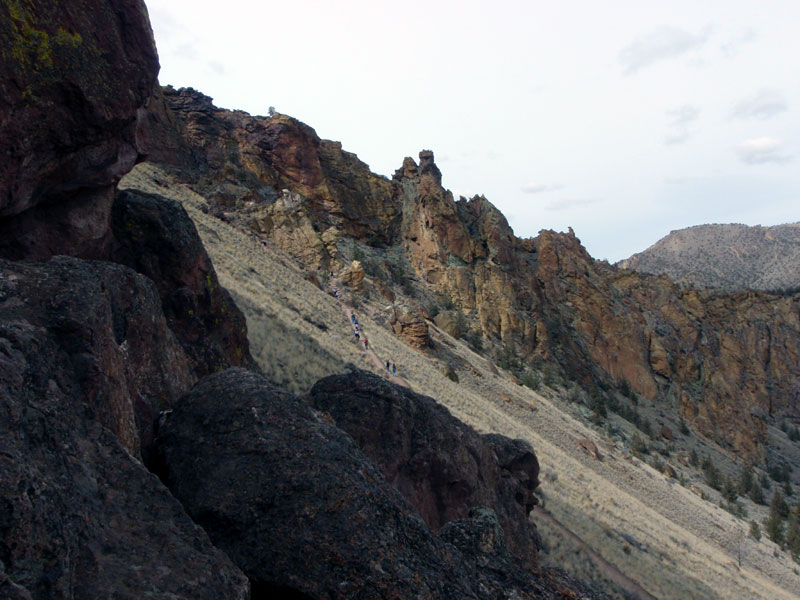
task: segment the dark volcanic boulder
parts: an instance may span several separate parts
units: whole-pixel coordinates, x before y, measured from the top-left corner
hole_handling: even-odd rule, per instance
[[[536,501],[533,491],[538,484],[538,462],[530,444],[496,435],[482,436],[454,417],[432,399],[395,385],[366,372],[355,371],[349,374],[331,376],[320,380],[311,390],[309,399],[313,406],[330,414],[338,427],[350,434],[365,454],[378,465],[388,481],[395,485],[434,530],[454,519],[465,518],[473,506],[488,506],[495,510],[511,550],[530,568],[538,567],[538,534],[528,516]]]
[[[172,598],[247,598],[247,580],[210,542],[158,480],[134,458],[155,414],[193,381],[189,363],[160,314],[160,301],[152,282],[123,266],[59,257],[43,263],[15,263],[0,260],[0,595],[13,598],[58,599],[167,597]]]
[[[16,331],[23,323],[26,330],[45,332],[53,342],[46,352],[32,342],[26,349],[32,362],[41,368],[42,375],[53,372],[53,382],[43,379],[42,390],[62,388],[69,381],[71,395],[85,405],[88,417],[94,417],[116,435],[122,445],[134,456],[139,457],[142,440],[151,437],[152,425],[160,410],[166,409],[196,381],[187,358],[169,329],[160,308],[161,302],[151,281],[123,266],[103,262],[57,257],[42,263],[0,261],[0,322]]]
[[[129,266],[153,280],[158,288],[167,322],[192,362],[198,377],[233,366],[253,368],[255,364],[250,354],[245,318],[225,289],[220,286],[216,273],[192,221],[179,203],[159,196],[129,191],[118,191],[112,214],[112,227],[115,241],[112,256],[115,261]]]
[[[240,369],[232,369],[204,378],[178,405],[159,430],[158,446],[161,455],[164,481],[197,523],[206,530],[216,546],[225,551],[253,582],[253,599],[274,597],[270,593],[294,591],[295,597],[336,598],[474,598],[473,592],[461,581],[466,578],[456,557],[449,556],[404,498],[390,486],[345,433],[319,420],[308,404],[271,386],[262,376]]]
[[[438,536],[441,541],[451,544],[459,549],[473,588],[480,590],[485,598],[538,598],[549,597],[554,592],[549,586],[526,570],[512,557],[507,548],[503,530],[494,511],[485,507],[476,507],[470,510],[467,518],[451,521],[440,529]]]
[[[0,2],[0,143],[3,159],[0,163],[0,255],[13,258],[66,254],[100,257],[107,244],[108,218],[115,183],[133,166],[139,155],[136,138],[137,115],[153,92],[158,70],[158,60],[146,10],[141,0],[74,0],[45,2]]]

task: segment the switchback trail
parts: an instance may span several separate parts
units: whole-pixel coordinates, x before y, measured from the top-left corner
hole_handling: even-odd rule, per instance
[[[366,355],[378,369],[380,369],[389,380],[401,386],[412,389],[408,382],[402,378],[387,372],[385,366],[385,362],[378,357],[371,346],[363,351]],[[354,334],[355,331],[355,327],[351,319],[352,310],[351,310],[340,297],[336,297],[348,323],[350,323],[351,329]],[[363,344],[363,340],[358,343]]]

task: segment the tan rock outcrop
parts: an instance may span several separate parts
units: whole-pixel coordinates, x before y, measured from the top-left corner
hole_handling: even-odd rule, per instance
[[[587,438],[582,439],[578,440],[578,446],[591,457],[596,460],[602,460],[602,457],[595,443]]]
[[[427,324],[420,310],[404,306],[394,308],[391,320],[391,326],[396,335],[403,337],[411,346],[420,349],[424,349],[431,346],[431,342]]]
[[[363,266],[358,260],[353,260],[347,271],[343,274],[342,279],[343,283],[350,288],[356,291],[362,290],[364,286],[364,280],[365,274]]]

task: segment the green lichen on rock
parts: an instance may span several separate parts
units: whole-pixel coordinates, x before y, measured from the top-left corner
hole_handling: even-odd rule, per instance
[[[10,58],[23,69],[32,69],[37,72],[47,69],[52,69],[55,65],[54,56],[76,50],[83,45],[83,38],[80,33],[71,33],[59,26],[53,36],[47,30],[38,26],[37,20],[32,10],[24,5],[30,6],[30,2],[23,3],[19,0],[4,0],[3,3],[9,11],[9,18],[7,22],[7,30],[3,32],[3,56],[6,60]]]
[[[101,51],[93,44],[86,42],[82,33],[60,23],[57,18],[51,15],[47,6],[37,5],[29,0],[2,0],[0,12],[0,39],[2,43],[0,51],[3,61],[20,86],[22,99],[30,99],[35,96],[38,88],[58,82],[65,71],[80,75],[84,90],[92,90],[101,97],[110,87],[105,74],[106,69]],[[3,8],[7,13],[7,19],[2,13]]]

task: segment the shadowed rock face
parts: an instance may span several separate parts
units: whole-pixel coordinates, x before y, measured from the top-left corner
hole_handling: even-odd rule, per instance
[[[444,527],[441,539],[434,535],[397,489],[388,484],[377,467],[364,456],[350,436],[321,420],[306,402],[274,388],[262,376],[237,368],[205,377],[178,405],[159,430],[158,444],[163,481],[210,537],[251,579],[254,599],[267,598],[278,592],[297,598],[425,598],[440,599],[483,598],[557,598],[562,582],[545,581],[528,572],[509,553],[500,525],[491,508],[470,513]],[[436,439],[461,439],[468,452],[491,454],[492,443],[481,445],[478,436],[448,416],[439,416],[424,430]],[[532,470],[530,447],[520,455],[520,444],[512,441],[497,453],[512,462],[523,459],[515,468]],[[396,406],[395,427],[408,431],[421,425],[408,406]],[[454,464],[445,453],[458,449],[441,446],[436,453],[418,454],[415,459],[437,461],[441,466]],[[354,373],[348,383],[373,387],[381,380],[365,373]],[[395,449],[403,443],[421,444],[419,438],[402,440],[396,436],[387,444]],[[425,487],[423,469],[417,485]],[[374,413],[361,413],[366,423]],[[507,473],[509,480],[523,475]],[[490,468],[484,468],[482,474],[492,475]]]
[[[122,266],[107,263],[58,257],[44,263],[0,261],[1,322],[14,330],[11,324],[22,324],[34,331],[49,331],[59,352],[35,356],[36,364],[41,364],[45,373],[55,370],[57,374],[51,384],[45,378],[42,385],[59,389],[61,377],[72,378],[79,386],[71,390],[92,416],[114,433],[131,455],[139,457],[143,438],[149,437],[153,422],[159,411],[166,408],[196,381],[189,361],[170,330],[160,310],[160,300],[151,281]],[[22,373],[10,370],[6,375],[24,382]],[[34,354],[38,345],[32,343],[27,351]]]
[[[463,574],[398,492],[386,484],[378,469],[363,456],[351,438],[337,429],[319,421],[306,403],[270,386],[264,378],[247,371],[232,369],[206,378],[183,399],[160,429],[159,441],[165,483],[217,545],[237,563],[255,585],[265,588],[280,586],[318,598],[360,598],[407,597],[472,598],[472,591],[460,580]]]
[[[149,205],[150,213],[122,212],[148,231],[136,240],[119,235],[118,256],[155,281],[123,265],[52,255],[69,254],[87,258],[112,259],[111,211],[116,181],[138,160],[137,122],[156,82],[157,58],[144,4],[138,0],[71,0],[67,2],[3,2],[0,9],[0,255],[22,261],[0,260],[0,597],[42,600],[100,598],[249,598],[249,581],[209,540],[141,460],[148,460],[155,420],[206,371],[249,359],[246,343],[236,354],[236,340],[245,339],[240,314],[226,325],[221,308],[228,298],[212,289],[203,294],[203,284],[218,285],[196,233],[185,215],[170,207]],[[179,312],[197,308],[199,325]],[[128,241],[139,241],[137,251],[125,256]],[[173,311],[166,320],[161,304]]]
[[[432,529],[436,530],[451,520],[467,517],[472,506],[486,506],[494,508],[510,548],[530,569],[538,567],[538,534],[528,515],[537,501],[532,491],[538,486],[539,464],[529,443],[496,435],[482,436],[452,416],[447,410],[432,399],[387,382],[381,378],[364,372],[355,372],[350,374],[331,376],[317,382],[308,397],[314,407],[331,415],[337,426],[350,434],[365,454],[377,464],[388,481],[399,489]]]
[[[0,129],[4,152],[0,173],[0,255],[13,258],[44,257],[59,253],[92,257],[102,256],[108,244],[108,218],[116,182],[132,167],[140,154],[136,139],[137,115],[153,91],[159,66],[146,10],[141,0],[74,0],[67,7],[61,2],[3,2],[0,7]]]
[[[61,257],[42,263],[0,261],[0,516],[0,589],[9,588],[22,599],[23,589],[35,599],[138,598],[149,594],[183,598],[246,598],[247,580],[207,539],[153,475],[134,459],[147,441],[154,417],[194,380],[188,361],[160,313],[160,301],[152,282],[123,266]]]
[[[170,328],[191,360],[196,374],[200,377],[233,366],[255,367],[250,354],[244,317],[225,289],[220,286],[214,269],[193,223],[181,206],[175,202],[162,197],[124,191],[119,191],[113,207],[112,222],[115,243],[112,255],[115,261],[129,266],[155,281],[161,297],[163,310]]]

